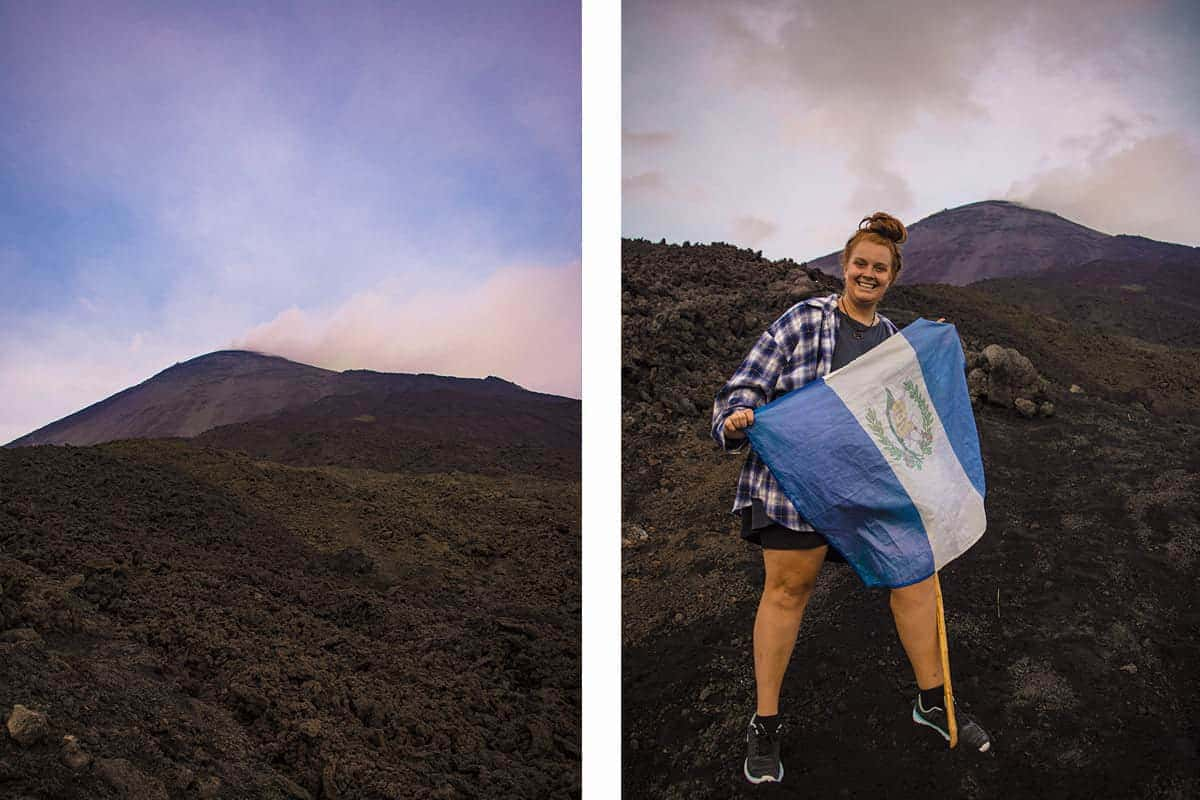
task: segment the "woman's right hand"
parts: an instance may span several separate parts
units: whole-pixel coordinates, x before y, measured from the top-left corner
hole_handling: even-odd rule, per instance
[[[744,436],[743,430],[753,424],[754,420],[754,414],[753,409],[747,408],[742,408],[735,411],[726,418],[723,425],[724,434],[728,437],[741,438]]]

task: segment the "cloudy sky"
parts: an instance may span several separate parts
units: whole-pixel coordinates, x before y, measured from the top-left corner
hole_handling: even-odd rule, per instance
[[[0,395],[0,444],[194,356],[226,347],[250,347],[325,367],[505,377],[534,390],[580,396],[580,73],[579,6],[533,2],[169,3],[79,2],[30,4],[0,0]]]
[[[1104,232],[1138,234],[1170,242],[1200,246],[1200,214],[1195,210],[1200,173],[1200,6],[1190,0],[1170,2],[1123,0],[1012,0],[1004,3],[956,0],[805,2],[793,0],[625,0],[623,21],[623,234],[672,241],[725,241],[763,249],[766,256],[807,260],[840,248],[863,215],[887,209],[909,224],[946,208],[986,199],[1006,199],[1049,210]]]

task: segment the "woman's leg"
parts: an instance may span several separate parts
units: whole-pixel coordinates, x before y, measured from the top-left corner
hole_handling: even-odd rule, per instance
[[[915,584],[891,591],[890,603],[899,637],[909,659],[919,688],[923,690],[939,686],[944,682],[938,641],[934,576]]]
[[[813,549],[799,550],[763,549],[763,556],[766,576],[754,626],[754,650],[758,716],[770,716],[778,713],[778,701],[783,678],[797,637],[804,610],[829,547],[822,546]]]

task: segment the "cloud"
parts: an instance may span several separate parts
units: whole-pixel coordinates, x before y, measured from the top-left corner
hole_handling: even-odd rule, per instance
[[[803,221],[783,228],[768,240],[773,257],[807,258],[840,245],[842,238],[826,242],[816,231],[852,227],[855,219],[879,208],[913,220],[943,208],[1002,195],[1009,186],[1034,174],[1111,156],[1148,137],[1198,128],[1200,105],[1195,99],[1197,53],[1179,22],[1178,5],[1118,0],[1065,0],[1061,3],[922,0],[901,4],[875,0],[851,3],[799,2],[795,0],[628,0],[623,7],[623,111],[626,189],[623,223],[628,236],[706,241],[730,229],[730,221],[752,208],[761,218]],[[680,132],[670,146],[656,146],[638,136],[660,131]],[[656,174],[670,177],[670,192],[649,178]],[[692,194],[692,183],[711,189],[704,199]],[[1197,229],[1194,221],[1171,236]]]
[[[752,247],[771,236],[777,231],[779,226],[774,222],[753,216],[740,216],[734,220],[733,227],[734,237],[737,242]]]
[[[864,144],[849,161],[850,173],[858,178],[845,208],[856,213],[862,209],[887,210],[894,214],[905,214],[913,208],[914,196],[906,178],[890,167],[883,154]]]
[[[771,0],[740,2],[635,2],[628,6],[625,25],[627,143],[637,170],[623,185],[628,193],[662,189],[651,177],[665,172],[719,187],[721,196],[746,203],[749,184],[771,196],[761,200],[795,207],[790,193],[811,190],[811,176],[837,168],[842,174],[834,206],[854,214],[885,207],[900,215],[914,211],[916,196],[902,170],[896,167],[897,142],[920,121],[935,117],[946,132],[988,120],[987,105],[973,94],[973,76],[988,67],[1003,34],[1016,24],[1008,10],[944,0],[927,0],[911,8],[886,2],[806,4]],[[688,142],[655,159],[636,132],[688,130]],[[822,164],[812,169],[812,148],[823,147]]]
[[[1094,160],[1102,158],[1125,145],[1133,144],[1138,138],[1138,123],[1124,116],[1113,113],[1109,113],[1104,116],[1101,126],[1096,129],[1065,137],[1060,140],[1060,146],[1066,151],[1071,151]]]
[[[60,7],[14,12],[0,37],[16,78],[0,86],[7,121],[0,124],[0,149],[24,153],[23,176],[54,199],[54,212],[73,212],[99,197],[131,221],[122,258],[114,259],[100,282],[184,293],[203,287],[247,301],[261,297],[297,304],[368,285],[435,254],[465,273],[490,271],[497,253],[534,263],[578,258],[580,142],[577,9],[544,10],[531,22],[512,10],[365,6],[350,14],[312,5],[280,17],[248,5],[203,12],[166,8],[138,9],[116,4],[102,11]],[[80,270],[61,258],[54,271]]]
[[[661,170],[652,170],[621,179],[623,193],[637,193],[660,192],[666,188],[665,176]]]
[[[293,307],[235,340],[230,346],[261,351],[331,369],[368,368],[380,371],[415,373],[425,372],[466,377],[502,376],[530,389],[579,398],[581,393],[581,272],[578,265],[563,267],[505,267],[472,289],[414,290],[407,280],[386,280],[327,311],[311,311]]]
[[[1112,153],[1102,146],[1083,165],[1058,167],[1041,172],[1012,186],[1007,197],[1033,207],[1048,209],[1093,228],[1112,234],[1123,233],[1200,246],[1200,236],[1187,241],[1179,233],[1194,228],[1196,190],[1200,185],[1200,142],[1194,137],[1181,133],[1169,133],[1141,139]]]

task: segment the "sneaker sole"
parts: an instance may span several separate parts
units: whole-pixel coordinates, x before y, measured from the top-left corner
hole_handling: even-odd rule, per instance
[[[756,785],[766,782],[781,782],[783,777],[784,771],[783,766],[781,763],[778,777],[767,775],[756,778],[751,776],[748,770],[748,758],[744,763],[743,771],[746,778],[749,782]]]
[[[913,721],[918,724],[929,727],[941,734],[946,741],[950,739],[949,734],[936,725],[926,720],[918,714],[916,708],[914,708],[912,714]],[[990,748],[990,740],[977,749],[980,752],[987,752]]]

